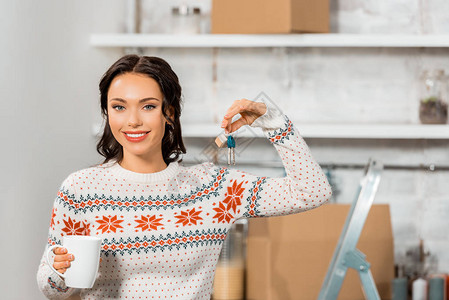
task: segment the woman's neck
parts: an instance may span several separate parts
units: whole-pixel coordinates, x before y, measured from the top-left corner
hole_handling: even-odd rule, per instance
[[[162,171],[167,168],[167,164],[164,161],[161,154],[161,157],[156,159],[149,160],[146,158],[135,156],[129,157],[125,157],[120,164],[122,167],[133,172],[140,173],[153,173]]]

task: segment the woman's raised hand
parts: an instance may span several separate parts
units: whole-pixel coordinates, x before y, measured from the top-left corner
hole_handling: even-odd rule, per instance
[[[70,262],[74,260],[74,256],[72,254],[68,254],[66,249],[62,247],[58,247],[54,249],[53,250],[54,255],[55,254],[53,266],[57,271],[63,274],[64,274],[71,264]]]
[[[225,129],[226,134],[230,133],[235,131],[244,125],[250,125],[259,117],[266,113],[267,108],[266,104],[261,102],[257,102],[246,99],[241,99],[239,100],[235,100],[226,113],[224,117],[222,122],[221,127]],[[232,119],[236,114],[240,114],[242,117],[232,123]]]

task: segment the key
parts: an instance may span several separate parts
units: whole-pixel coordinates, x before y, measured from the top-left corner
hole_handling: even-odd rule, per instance
[[[231,155],[232,157],[232,163],[234,166],[235,164],[235,141],[234,139],[230,134],[227,139],[228,155],[228,165],[230,165],[231,163]]]

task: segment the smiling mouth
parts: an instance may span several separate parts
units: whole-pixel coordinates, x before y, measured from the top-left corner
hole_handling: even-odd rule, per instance
[[[148,131],[148,132],[136,134],[130,134],[125,132],[123,133],[129,137],[136,138],[141,137],[149,133],[151,131]]]

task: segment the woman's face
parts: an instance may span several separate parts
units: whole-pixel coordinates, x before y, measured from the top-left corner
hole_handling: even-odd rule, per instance
[[[162,157],[161,143],[165,132],[165,126],[166,120],[162,113],[162,107],[163,95],[158,83],[152,78],[144,74],[132,73],[126,73],[116,76],[111,83],[107,94],[108,103],[107,107],[110,127],[115,138],[123,147],[124,155],[124,159],[130,156],[141,156],[139,157],[150,159],[156,155]],[[144,137],[133,137],[126,134],[127,133],[144,132]]]

